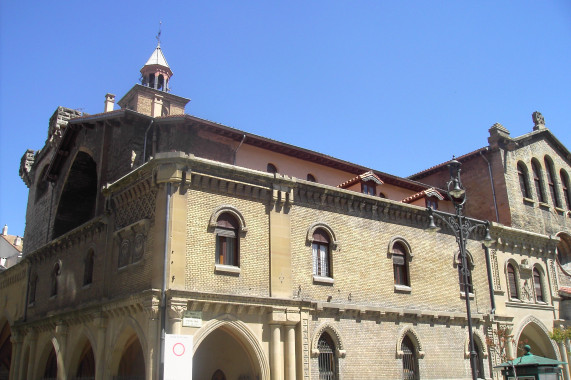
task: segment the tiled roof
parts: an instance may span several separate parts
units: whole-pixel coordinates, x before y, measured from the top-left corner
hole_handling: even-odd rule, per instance
[[[337,186],[339,188],[346,188],[356,183],[364,182],[369,181],[373,181],[378,184],[381,185],[384,183],[377,175],[370,170],[362,174],[352,178],[348,180]]]
[[[417,173],[407,177],[408,179],[417,180],[427,176],[446,167],[450,161],[445,162],[429,168]],[[464,162],[475,157],[481,153],[479,152],[484,152],[488,150],[488,147],[483,147],[471,152],[455,158],[457,161]]]
[[[0,235],[0,238],[2,238],[8,243],[14,247],[14,248],[20,252],[22,252],[22,246],[23,248],[22,241],[23,241],[21,237],[16,236],[12,235]],[[16,245],[15,243],[19,238],[20,244]]]
[[[434,188],[430,188],[428,189],[427,189],[412,195],[402,200],[401,202],[406,203],[410,203],[418,199],[426,197],[430,197],[432,196],[438,198],[439,200],[443,200],[444,198],[441,193]]]

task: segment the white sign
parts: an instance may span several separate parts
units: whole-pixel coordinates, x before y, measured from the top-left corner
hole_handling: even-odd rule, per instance
[[[193,336],[187,335],[165,334],[164,370],[164,380],[177,380],[182,378],[190,380],[192,379],[193,338]]]
[[[183,315],[182,324],[183,327],[202,327],[202,312],[200,311],[184,311]]]

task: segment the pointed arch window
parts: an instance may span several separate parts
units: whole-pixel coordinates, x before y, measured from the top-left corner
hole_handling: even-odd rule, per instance
[[[38,275],[34,273],[31,277],[30,282],[28,304],[31,305],[35,303],[38,280]]]
[[[545,203],[544,184],[543,184],[541,168],[539,162],[534,159],[532,162],[532,167],[535,190],[538,198],[538,202]]]
[[[216,238],[216,264],[218,264],[239,267],[239,239],[238,241],[239,224],[235,217],[227,212],[223,212],[218,218],[215,230]]]
[[[483,358],[483,351],[478,340],[474,339],[474,346],[476,354],[475,360],[476,364],[476,370],[477,378],[480,379],[485,379],[484,365]]]
[[[570,194],[569,177],[566,171],[562,169],[560,172],[560,175],[563,193],[564,198],[566,203],[567,209],[571,210],[571,198]]]
[[[528,198],[530,200],[531,196],[528,183],[528,171],[526,165],[522,162],[521,161],[517,163],[517,169],[520,187],[520,188],[523,198]]]
[[[403,353],[402,359],[403,371],[403,380],[417,380],[421,377],[419,376],[418,363],[418,359],[415,346],[412,341],[408,335],[403,338],[401,345],[401,350]]]
[[[546,156],[545,159],[546,171],[549,191],[554,207],[561,207],[559,200],[558,192],[555,183],[555,174],[553,164],[550,158]]]
[[[331,338],[327,333],[323,333],[320,337],[317,345],[318,353],[319,380],[338,380],[337,370],[338,366],[338,361],[336,353],[335,346]]]
[[[84,271],[83,286],[91,284],[93,279],[94,261],[94,253],[93,249],[90,249],[87,254],[85,258],[84,269]]]
[[[507,265],[507,274],[509,293],[509,298],[514,300],[518,300],[520,299],[519,288],[517,285],[518,280],[518,276],[516,271],[513,265],[511,263]]]
[[[59,277],[61,273],[61,267],[59,263],[56,263],[53,268],[52,270],[51,277],[51,283],[50,296],[54,297],[58,295],[58,283]]]
[[[312,248],[313,266],[313,273],[315,276],[326,277],[332,277],[331,265],[330,256],[330,238],[327,232],[323,228],[319,228],[314,231],[313,236]]]
[[[541,274],[537,268],[533,268],[533,278],[534,282],[535,294],[536,302],[545,302],[544,297],[544,295],[542,283],[542,278]]]

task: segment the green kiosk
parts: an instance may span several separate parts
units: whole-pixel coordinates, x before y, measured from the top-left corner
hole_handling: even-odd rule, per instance
[[[528,345],[525,345],[524,348],[526,352],[523,356],[517,358],[495,366],[494,368],[502,368],[502,374],[505,380],[509,380],[516,379],[516,375],[518,380],[558,380],[562,379],[561,373],[562,369],[559,365],[567,363],[539,356],[534,355],[530,352],[532,348]]]

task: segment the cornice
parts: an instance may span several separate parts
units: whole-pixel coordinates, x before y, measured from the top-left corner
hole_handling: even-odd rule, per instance
[[[501,250],[506,251],[534,256],[550,258],[554,258],[556,253],[556,248],[560,240],[557,236],[545,235],[502,225],[491,221],[490,233],[495,242],[494,247]]]

